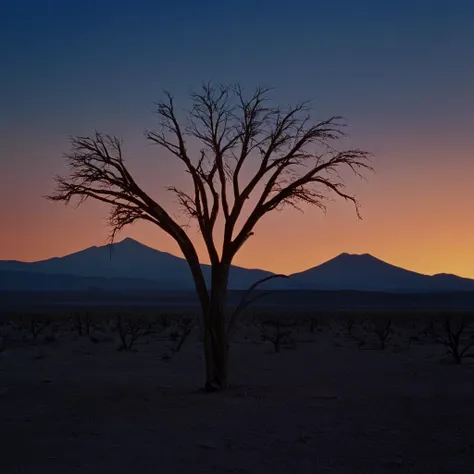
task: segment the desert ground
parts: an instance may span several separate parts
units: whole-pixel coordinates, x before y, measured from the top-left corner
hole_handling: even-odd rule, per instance
[[[275,310],[247,315],[233,336],[230,347],[230,389],[222,393],[206,394],[199,390],[204,380],[201,328],[195,312],[174,313],[137,309],[119,315],[110,310],[87,311],[83,309],[46,314],[6,314],[0,320],[0,470],[1,474],[63,473],[336,473],[473,474],[474,468],[474,359],[465,358],[457,365],[442,342],[445,316],[428,313],[301,312],[280,314]],[[474,323],[463,330],[460,343],[464,347],[473,336]],[[472,322],[472,314],[454,315],[452,320]],[[384,349],[380,343],[388,333]]]

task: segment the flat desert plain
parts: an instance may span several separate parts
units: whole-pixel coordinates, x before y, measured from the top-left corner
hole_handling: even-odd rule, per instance
[[[121,331],[127,343],[134,334],[137,338],[130,350],[124,350],[115,316],[95,314],[91,321],[81,322],[81,314],[59,314],[52,317],[28,315],[3,316],[1,325],[0,382],[0,470],[1,474],[130,473],[336,473],[473,474],[474,470],[474,359],[466,358],[457,366],[443,344],[434,342],[431,315],[391,314],[389,336],[383,350],[375,327],[386,314],[300,315],[290,321],[286,314],[281,328],[261,323],[267,318],[280,319],[279,314],[261,316],[259,324],[249,318],[239,326],[230,343],[230,388],[222,393],[207,394],[200,391],[204,378],[202,331],[192,314],[184,325],[179,315],[146,315],[153,324],[144,325],[139,312],[123,316]],[[462,334],[464,344],[472,338],[472,326]],[[274,347],[278,334],[282,344],[277,353]]]

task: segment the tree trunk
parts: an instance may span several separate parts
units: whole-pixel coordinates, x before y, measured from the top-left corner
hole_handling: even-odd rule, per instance
[[[206,364],[206,382],[205,387],[206,391],[219,391],[228,387],[228,353],[229,349],[226,328],[226,316],[225,311],[228,281],[229,271],[229,266],[222,263],[213,267],[212,272],[210,303],[209,309],[204,315],[204,344]]]

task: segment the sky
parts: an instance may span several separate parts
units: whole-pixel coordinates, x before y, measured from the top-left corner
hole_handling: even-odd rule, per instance
[[[91,202],[77,209],[46,201],[43,196],[53,191],[53,175],[65,171],[63,154],[69,150],[68,136],[104,131],[123,137],[128,164],[140,183],[173,213],[177,208],[164,186],[185,183],[186,176],[176,164],[145,142],[143,130],[156,124],[152,105],[169,89],[185,109],[189,93],[206,81],[241,84],[250,89],[258,85],[274,87],[273,99],[283,105],[310,99],[317,119],[340,114],[348,119],[351,145],[373,152],[375,172],[366,181],[350,180],[348,184],[362,205],[360,222],[349,204],[337,201],[330,205],[326,215],[313,208],[301,213],[289,210],[268,215],[234,260],[237,265],[286,273],[305,270],[342,253],[368,253],[396,265],[427,274],[446,272],[474,278],[474,3],[469,0],[400,0],[396,2],[341,0],[334,2],[316,0],[219,2],[215,1],[62,1],[3,0],[0,4],[0,259],[37,260],[64,255],[90,246],[105,244],[109,231],[106,226],[107,206]],[[173,240],[152,224],[138,223],[125,230],[119,238],[131,236],[159,250],[180,254]],[[203,262],[208,262],[202,245],[197,246]]]

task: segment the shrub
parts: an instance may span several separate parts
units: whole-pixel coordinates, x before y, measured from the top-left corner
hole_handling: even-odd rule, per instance
[[[47,315],[40,314],[34,315],[24,317],[22,321],[23,328],[30,334],[35,342],[40,334],[41,335],[51,324],[51,318]]]
[[[377,320],[373,322],[373,329],[379,341],[380,349],[385,349],[387,341],[389,340],[392,335],[392,322],[390,318],[386,319]]]
[[[268,341],[272,343],[274,348],[274,352],[276,353],[280,352],[282,345],[287,344],[291,341],[291,336],[295,327],[294,321],[278,318],[275,320],[268,320],[261,322],[256,321],[255,324],[260,331],[262,341]]]
[[[177,321],[173,331],[170,333],[170,337],[173,342],[175,342],[175,346],[172,350],[175,352],[179,352],[181,348],[185,342],[192,331],[195,325],[194,321],[190,318],[182,318]]]
[[[90,314],[91,313],[85,312],[87,313],[81,313],[77,312],[73,314],[72,319],[73,325],[79,336],[90,336],[93,328],[94,328],[94,323],[93,319]]]
[[[120,351],[131,351],[138,340],[146,336],[152,332],[153,324],[145,318],[140,316],[131,316],[126,318],[120,314],[115,317],[115,327],[120,337],[121,344],[118,349]]]
[[[315,333],[319,323],[319,319],[315,316],[311,316],[306,319],[306,323],[308,327],[309,330],[312,334]]]
[[[468,329],[470,322],[464,316],[456,317],[452,315],[447,315],[444,320],[444,324],[434,325],[433,334],[435,341],[445,346],[450,354],[451,354],[456,365],[461,365],[463,358],[471,356],[471,351],[474,347],[474,335],[468,333]]]

